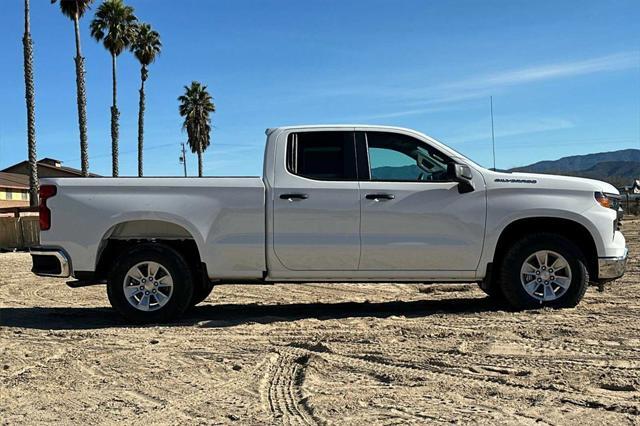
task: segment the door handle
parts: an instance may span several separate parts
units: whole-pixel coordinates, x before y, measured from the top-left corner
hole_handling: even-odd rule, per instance
[[[299,193],[287,193],[285,194],[281,194],[278,198],[283,199],[290,201],[291,202],[295,200],[304,200],[309,198],[309,194]]]
[[[396,197],[392,194],[380,193],[376,193],[372,194],[368,194],[366,195],[366,199],[378,201],[385,200],[391,200],[395,198]]]

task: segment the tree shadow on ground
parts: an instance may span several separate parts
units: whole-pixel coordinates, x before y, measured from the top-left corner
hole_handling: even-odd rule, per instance
[[[375,302],[305,303],[267,305],[249,304],[217,304],[197,306],[179,320],[166,324],[158,325],[165,327],[185,326],[212,327],[228,327],[252,323],[264,324],[313,318],[323,320],[368,317],[384,318],[389,316],[422,317],[437,314],[452,314],[475,313],[500,310],[499,306],[495,305],[489,298],[455,298],[457,299]],[[94,329],[118,327],[132,327],[110,308],[64,307],[14,307],[0,309],[0,326],[49,330]]]

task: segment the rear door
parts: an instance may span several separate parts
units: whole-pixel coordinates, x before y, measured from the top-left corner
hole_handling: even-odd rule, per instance
[[[360,201],[357,177],[354,131],[302,131],[289,134],[287,138],[285,171],[275,175],[273,206],[273,243],[276,256],[283,266],[290,270],[342,271],[357,270],[360,256]]]
[[[476,173],[474,177],[476,191],[460,194],[457,182],[452,181],[446,167],[452,160],[425,142],[408,135],[389,132],[358,132],[358,153],[367,159],[366,172],[360,184],[362,216],[361,233],[362,248],[360,270],[409,271],[474,271],[477,267],[483,246],[486,202],[482,177]],[[426,277],[439,274],[419,274]]]

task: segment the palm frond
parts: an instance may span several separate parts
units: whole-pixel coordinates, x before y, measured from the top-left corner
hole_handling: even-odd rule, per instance
[[[91,36],[99,42],[102,41],[104,46],[112,55],[117,56],[130,47],[135,39],[137,19],[134,13],[134,9],[130,6],[125,5],[122,0],[105,0],[98,8],[90,25]]]
[[[135,31],[135,35],[131,47],[131,49],[134,55],[143,66],[147,66],[156,60],[154,59],[161,53],[162,47],[159,34],[157,31],[153,30],[151,26],[145,22],[136,26]]]
[[[76,14],[79,20],[90,7],[94,0],[51,0],[52,5],[58,1],[60,8],[61,12],[66,16],[71,19],[75,19]]]

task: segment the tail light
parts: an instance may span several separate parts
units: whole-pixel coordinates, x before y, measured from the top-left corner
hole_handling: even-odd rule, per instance
[[[51,226],[51,212],[46,203],[48,198],[55,196],[57,192],[56,186],[52,185],[41,185],[39,191],[39,223],[41,231],[49,230]]]

